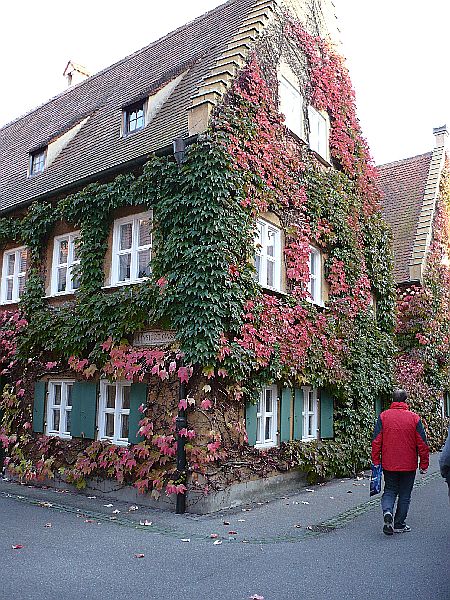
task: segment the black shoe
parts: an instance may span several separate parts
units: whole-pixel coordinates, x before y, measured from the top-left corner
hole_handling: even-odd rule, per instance
[[[391,512],[388,511],[384,513],[384,520],[383,533],[387,535],[393,535],[394,531],[393,522],[393,516]]]
[[[394,527],[393,531],[395,532],[393,533],[403,533],[412,531],[410,526],[405,524],[404,526],[400,527]]]

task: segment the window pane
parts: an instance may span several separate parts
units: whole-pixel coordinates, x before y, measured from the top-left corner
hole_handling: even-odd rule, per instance
[[[257,403],[257,414],[261,414],[261,399],[259,399]]]
[[[129,432],[129,417],[127,414],[123,414],[122,416],[121,414],[121,430],[120,437],[123,438],[128,438]]]
[[[20,260],[19,273],[25,273],[27,268],[27,251],[28,250],[24,249],[20,251]]]
[[[261,423],[262,421],[261,417],[257,417],[257,427],[256,442],[261,442]]]
[[[58,409],[53,409],[53,430],[55,431],[59,431],[60,423],[60,410]]]
[[[261,270],[261,259],[259,254],[256,254],[255,257],[255,262],[256,278],[259,282],[259,280],[261,276],[260,274]]]
[[[74,263],[80,259],[79,254],[79,245],[80,239],[77,237],[72,240],[72,259]]]
[[[150,264],[150,249],[146,250],[138,252],[138,278],[146,277],[150,275],[151,271]]]
[[[113,437],[114,435],[114,414],[109,413],[105,413],[105,435],[108,437]]]
[[[8,255],[8,259],[7,272],[8,275],[12,275],[14,274],[15,258],[15,253],[13,253]]]
[[[271,261],[267,260],[267,281],[266,285],[272,287],[274,287],[274,277],[275,263]]]
[[[77,273],[78,273],[78,269],[73,270],[73,268],[71,273],[72,279],[72,289],[75,290],[79,288],[80,286],[80,280]]]
[[[107,390],[106,405],[107,408],[115,408],[116,396],[116,389],[115,385],[107,385],[106,390]]]
[[[65,264],[67,263],[68,255],[68,240],[60,240],[59,245],[59,251],[58,264]]]
[[[272,437],[271,433],[272,425],[272,417],[266,417],[265,422],[265,440],[270,440]]]
[[[119,281],[124,281],[130,279],[131,258],[131,254],[119,255]]]
[[[72,389],[73,385],[71,384],[67,384],[66,388],[67,392],[67,396],[66,405],[68,406],[72,406]]]
[[[149,219],[139,219],[139,237],[138,246],[140,247],[151,244],[150,222]]]
[[[132,223],[128,223],[120,225],[120,233],[119,235],[120,239],[119,246],[120,250],[124,250],[131,249],[132,243]]]
[[[18,278],[18,297],[20,298],[23,294],[25,287],[25,276],[21,276],[19,277]]]
[[[60,405],[61,403],[61,385],[59,384],[54,384],[54,405]]]
[[[313,436],[314,434],[313,426],[314,422],[314,416],[312,415],[310,415],[308,421],[308,434],[309,436]]]
[[[66,289],[66,279],[67,271],[66,267],[62,267],[58,269],[57,282],[57,290],[58,292],[65,291]]]
[[[316,265],[316,255],[315,253],[311,251],[310,254],[310,271],[311,275],[315,275],[316,273],[317,266]]]
[[[7,288],[6,299],[10,301],[11,299],[12,301],[13,285],[13,281],[12,279],[8,279],[7,282]]]
[[[271,411],[272,413],[272,391],[269,389],[267,389],[265,393],[265,411],[270,413]]]
[[[267,247],[266,251],[268,256],[273,257],[275,256],[274,251],[275,253],[275,233],[269,229],[267,239]]]
[[[65,433],[70,433],[71,425],[71,411],[67,411],[66,414],[66,429]]]
[[[130,407],[130,396],[131,386],[123,386],[122,389],[122,409],[129,409]]]

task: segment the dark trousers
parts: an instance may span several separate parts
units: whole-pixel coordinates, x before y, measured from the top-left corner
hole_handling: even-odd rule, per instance
[[[394,528],[400,528],[404,527],[406,517],[408,512],[416,471],[391,471],[383,470],[384,480],[384,489],[381,501],[383,513],[388,511],[393,513],[395,502],[398,496],[396,511],[394,518]]]

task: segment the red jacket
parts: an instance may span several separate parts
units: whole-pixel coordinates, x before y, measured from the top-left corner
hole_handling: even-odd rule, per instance
[[[383,469],[390,471],[413,471],[417,470],[418,457],[420,457],[420,469],[427,470],[429,463],[429,449],[424,429],[419,415],[411,411],[405,402],[393,402],[388,410],[382,412],[378,418],[375,428],[372,443],[372,462],[376,465],[380,464],[380,458]]]

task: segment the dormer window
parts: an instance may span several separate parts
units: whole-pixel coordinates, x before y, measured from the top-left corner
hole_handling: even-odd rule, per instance
[[[143,100],[129,106],[124,109],[124,135],[127,135],[143,129],[145,125],[145,101]]]
[[[44,170],[45,165],[46,153],[47,148],[42,148],[30,154],[30,164],[29,173],[31,177],[40,173]]]
[[[303,99],[298,88],[291,83],[287,78],[281,75],[279,79],[279,100],[280,112],[285,116],[285,125],[300,138],[304,138],[303,111]]]

